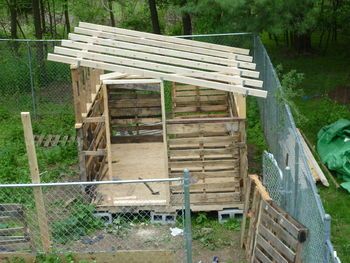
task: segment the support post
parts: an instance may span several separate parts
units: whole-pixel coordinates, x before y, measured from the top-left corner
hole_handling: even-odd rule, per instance
[[[160,84],[161,103],[162,123],[163,142],[164,148],[164,162],[165,170],[167,174],[167,177],[169,177],[168,157],[168,150],[167,139],[166,120],[165,92],[164,82],[162,78]],[[166,201],[169,206],[170,200],[170,184],[172,183],[168,182],[169,186],[167,190],[166,188]]]
[[[187,263],[192,263],[192,249],[191,220],[190,199],[190,173],[188,169],[184,169],[184,191],[185,221],[185,239],[186,253]]]
[[[40,178],[38,165],[34,142],[34,136],[33,136],[31,120],[29,112],[22,112],[21,116],[24,132],[25,141],[28,158],[29,165],[32,183],[40,183]],[[36,208],[41,240],[44,252],[46,253],[50,252],[51,248],[51,244],[49,230],[48,221],[45,208],[43,195],[41,187],[34,187],[33,190]]]
[[[102,88],[104,104],[104,112],[103,114],[105,118],[105,125],[106,145],[107,154],[108,170],[108,174],[109,180],[112,180],[113,173],[112,166],[112,160],[111,141],[110,121],[109,113],[108,98],[108,94],[106,85],[103,85]]]
[[[85,181],[87,181],[86,163],[86,159],[84,151],[84,141],[83,128],[82,123],[78,123],[75,125],[77,140],[78,155],[79,161],[79,166],[80,180],[84,182]]]
[[[82,123],[82,113],[81,108],[82,110],[81,99],[80,89],[81,90],[80,84],[81,86],[80,77],[80,69],[78,66],[72,65],[71,66],[71,72],[72,82],[73,96],[73,100],[75,113],[75,117],[76,123]]]

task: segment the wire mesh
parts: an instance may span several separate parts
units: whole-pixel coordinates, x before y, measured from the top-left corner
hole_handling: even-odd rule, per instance
[[[260,112],[266,140],[268,144],[271,154],[265,153],[263,166],[264,180],[266,186],[273,199],[277,201],[282,207],[296,219],[308,228],[309,235],[303,249],[303,262],[332,262],[324,255],[334,253],[326,243],[330,243],[330,235],[329,226],[325,222],[326,214],[319,196],[304,152],[301,146],[300,139],[295,126],[294,120],[289,107],[278,99],[278,95],[281,91],[281,86],[275,71],[267,53],[260,39],[261,38],[255,37],[254,42],[254,58],[258,69],[264,82],[264,87],[268,92],[268,96],[266,100],[259,99]]]
[[[264,159],[264,180],[273,197],[285,209],[309,229],[309,239],[304,249],[303,262],[339,262],[330,241],[329,226],[325,222],[326,215],[311,176],[296,130],[293,118],[288,106],[279,102],[277,94],[280,90],[280,83],[267,53],[259,37],[246,33],[228,34],[189,36],[182,37],[200,41],[231,46],[250,48],[265,88],[268,92],[268,98],[258,100],[265,137],[269,146],[269,150],[277,160],[273,161],[270,156]],[[19,41],[5,40],[0,42],[0,60],[2,67],[0,74],[0,102],[2,107],[13,112],[30,111],[36,116],[43,117],[54,114],[61,113],[73,114],[71,99],[71,86],[69,66],[57,63],[46,61],[48,51],[52,51],[53,46],[59,44],[59,41]],[[23,201],[26,205],[25,209],[33,208],[30,204],[25,203],[32,199],[29,192],[23,192]],[[57,243],[57,248],[66,248],[61,244]],[[9,196],[18,196],[10,191]],[[69,192],[82,192],[73,189]],[[287,166],[291,169],[286,173]],[[41,248],[38,244],[35,248]]]
[[[0,74],[0,91],[2,95],[0,99],[1,107],[11,112],[16,113],[23,111],[31,111],[37,117],[43,117],[48,114],[73,113],[71,83],[69,66],[67,65],[47,61],[47,53],[52,52],[55,45],[59,45],[60,41],[30,41],[2,40],[0,43],[0,63],[2,67]]]
[[[129,183],[115,183],[111,182],[101,185],[92,183],[85,185],[77,183],[73,184],[67,183],[63,184],[55,183],[38,186],[10,187],[0,184],[0,246],[2,252],[27,252],[38,253],[47,252],[47,240],[50,240],[49,248],[51,252],[68,254],[76,252],[83,253],[99,252],[136,251],[171,251],[179,261],[185,261],[185,244],[183,232],[185,228],[184,213],[184,201],[183,194],[176,195],[177,210],[171,210],[166,206],[150,206],[150,200],[144,200],[138,197],[129,196],[123,197],[116,194],[118,190],[127,188],[134,189],[136,184],[142,184],[147,189],[143,182]],[[150,182],[146,184],[151,188],[156,190],[169,188],[169,182]],[[180,232],[177,236],[171,233],[174,229]],[[45,204],[40,208],[41,200]],[[161,197],[155,196],[155,201]],[[182,180],[176,183],[182,184]],[[115,193],[110,195],[105,193]]]

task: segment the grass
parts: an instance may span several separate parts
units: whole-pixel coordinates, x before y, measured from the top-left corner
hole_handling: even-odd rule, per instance
[[[349,105],[341,105],[331,100],[328,96],[328,92],[340,86],[346,86],[350,88],[349,84],[350,78],[350,67],[349,63],[350,55],[350,51],[347,45],[349,39],[341,39],[337,44],[333,44],[325,54],[316,50],[312,54],[304,55],[297,55],[282,47],[277,47],[269,40],[264,38],[264,43],[266,46],[274,65],[282,64],[286,71],[295,69],[300,72],[304,73],[304,80],[299,89],[305,95],[294,98],[294,103],[303,117],[302,119],[296,118],[297,125],[306,135],[312,144],[316,144],[318,131],[324,126],[329,124],[341,118],[345,118],[350,119]],[[336,189],[333,184],[328,188],[320,186],[319,190],[326,212],[330,214],[332,218],[332,241],[339,256],[343,262],[350,262],[350,195],[342,189]],[[317,39],[313,40],[316,47]]]
[[[30,181],[29,169],[24,140],[22,124],[19,113],[15,114],[4,108],[0,108],[0,139],[0,179],[1,183],[22,183]],[[39,168],[39,172],[46,172],[41,176],[42,182],[47,182],[58,181],[71,176],[75,175],[75,169],[72,169],[77,162],[77,152],[75,144],[68,144],[65,146],[58,146],[50,148],[45,148],[37,147],[37,153]],[[32,118],[33,134],[47,134],[74,135],[74,118],[72,112],[69,108],[66,109],[57,114],[50,115],[48,114],[39,119]]]

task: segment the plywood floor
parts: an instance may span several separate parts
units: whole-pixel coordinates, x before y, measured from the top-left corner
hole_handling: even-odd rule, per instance
[[[164,143],[155,142],[151,143],[140,143],[118,144],[112,144],[113,180],[126,180],[139,179],[168,178],[168,174],[165,167],[165,152]],[[160,205],[164,206],[169,200],[169,185],[165,183],[148,183],[152,190],[160,193],[157,195],[152,194],[145,184],[111,185],[102,185],[97,189],[101,199],[99,203],[100,206],[117,206],[137,206]]]

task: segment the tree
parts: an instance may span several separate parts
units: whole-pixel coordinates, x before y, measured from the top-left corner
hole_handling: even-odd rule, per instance
[[[15,0],[6,0],[10,13],[11,34],[11,38],[13,39],[17,39],[18,38],[17,33],[17,1]]]
[[[112,0],[108,0],[108,6],[110,18],[111,26],[114,27],[116,26],[115,20],[113,12]]]
[[[156,4],[156,0],[148,0],[149,6],[151,17],[152,24],[153,30],[153,32],[157,34],[161,34],[158,15]]]
[[[68,0],[65,0],[64,5],[64,9],[65,23],[67,34],[67,36],[70,32],[70,22],[69,17],[68,4]]]
[[[32,0],[32,4],[33,18],[34,22],[35,36],[37,39],[42,39],[42,33],[41,22],[40,11],[39,0]]]

